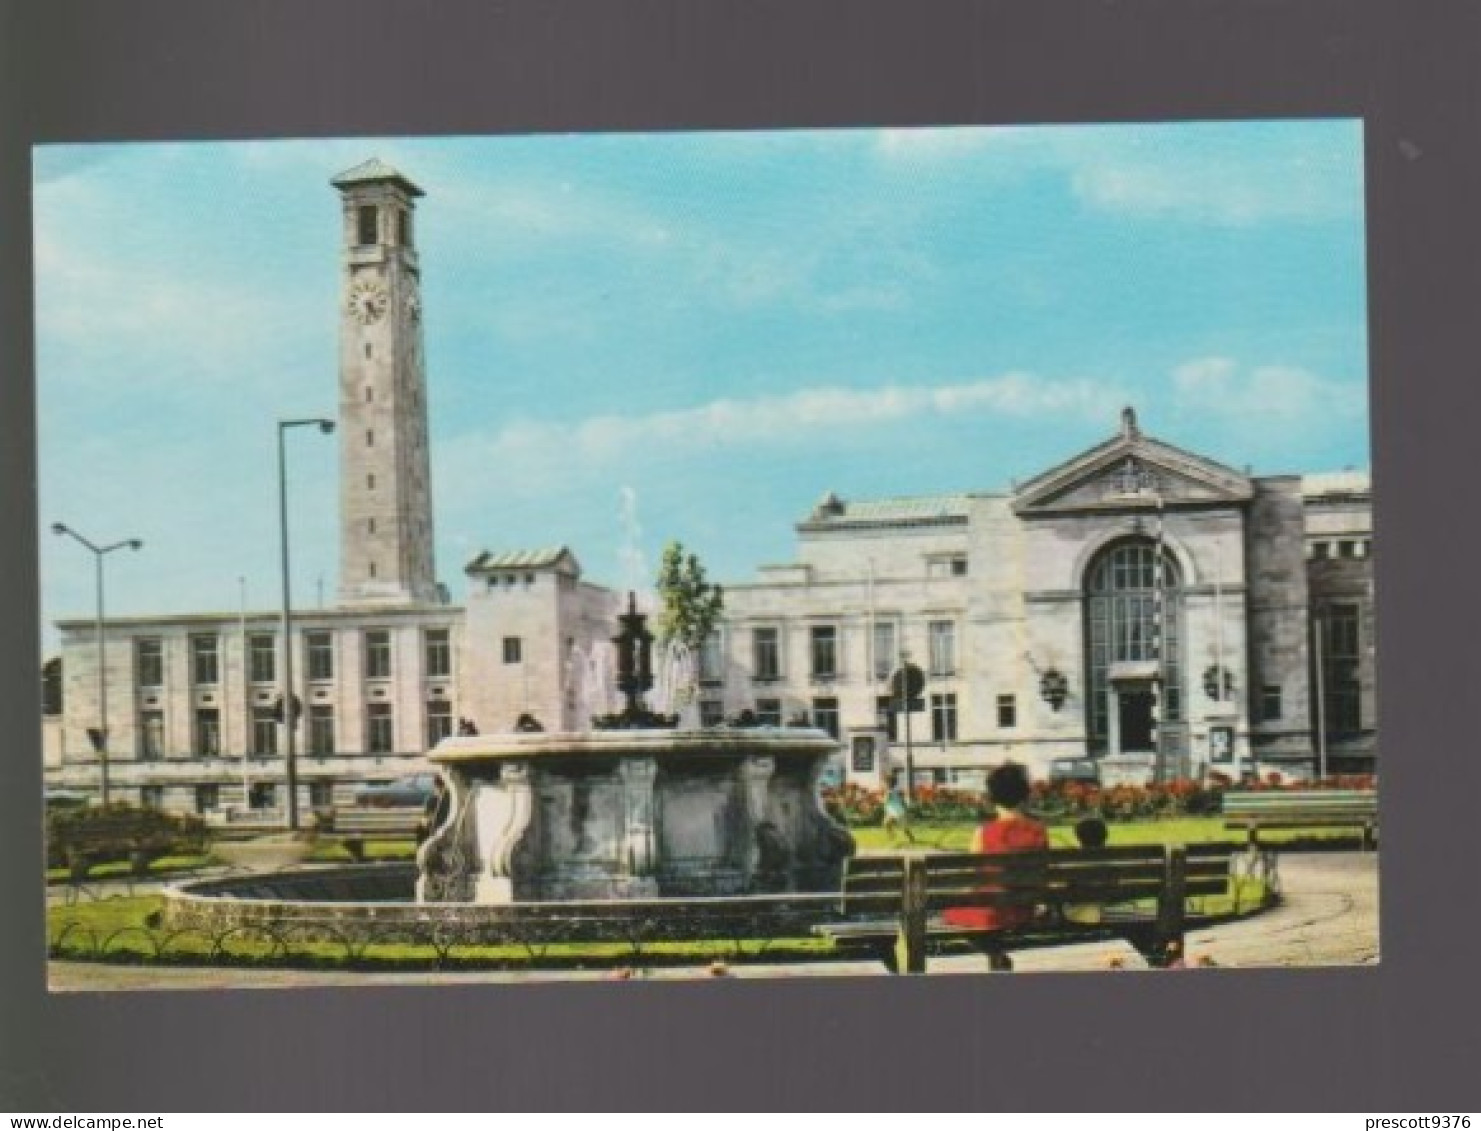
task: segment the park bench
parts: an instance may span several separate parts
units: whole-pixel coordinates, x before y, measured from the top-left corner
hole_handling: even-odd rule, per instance
[[[1251,852],[1259,850],[1261,830],[1341,828],[1360,830],[1363,849],[1376,847],[1378,819],[1377,795],[1375,790],[1317,790],[1299,791],[1282,790],[1278,791],[1232,791],[1224,793],[1223,810],[1226,828],[1246,830]]]
[[[423,829],[426,816],[420,807],[403,806],[399,807],[345,807],[332,809],[319,830],[336,836],[355,860],[363,860],[365,845],[369,840],[405,840],[418,838]]]
[[[1112,936],[1125,939],[1154,966],[1162,966],[1181,950],[1192,898],[1226,894],[1231,888],[1231,854],[1227,845],[1164,846],[1152,845],[1085,850],[1054,850],[985,855],[960,853],[856,857],[847,866],[841,903],[842,919],[815,928],[841,949],[858,949],[879,959],[893,972],[925,973],[927,950],[949,942],[965,942],[992,958],[1011,950]],[[941,916],[949,908],[1027,909],[1031,918],[1020,926],[990,929],[949,924]],[[1078,922],[1064,916],[1064,907],[1092,905],[1101,909],[1097,923]]]

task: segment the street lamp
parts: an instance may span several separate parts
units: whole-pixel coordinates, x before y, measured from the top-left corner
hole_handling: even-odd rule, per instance
[[[293,692],[293,654],[291,638],[291,603],[285,435],[290,428],[315,426],[325,435],[333,433],[335,422],[324,418],[304,418],[278,421],[278,454],[282,597],[283,675],[281,701],[285,732],[285,757],[288,799],[288,828],[294,832],[299,828],[295,736],[296,713]]]
[[[136,551],[142,549],[143,541],[138,539],[126,539],[101,547],[59,521],[51,526],[55,535],[70,537],[94,554],[96,575],[96,628],[99,712],[99,726],[94,744],[100,759],[102,805],[106,807],[110,800],[108,748],[107,691],[104,627],[104,557],[111,552],[125,548]]]

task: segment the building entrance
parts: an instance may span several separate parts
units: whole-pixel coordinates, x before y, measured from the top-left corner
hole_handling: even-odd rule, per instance
[[[1116,692],[1118,716],[1119,746],[1117,753],[1130,752],[1151,752],[1155,749],[1153,712],[1154,700],[1150,687],[1131,687],[1123,686]]]

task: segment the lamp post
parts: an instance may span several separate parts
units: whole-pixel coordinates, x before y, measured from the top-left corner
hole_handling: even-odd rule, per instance
[[[285,760],[288,798],[287,819],[289,831],[295,831],[299,828],[295,737],[296,715],[294,697],[290,568],[285,437],[288,429],[315,425],[323,435],[333,433],[335,422],[324,418],[305,418],[278,421],[278,458],[282,599],[282,628],[283,650],[281,707],[283,715],[285,739]]]
[[[95,556],[96,590],[96,629],[99,712],[99,725],[95,744],[100,762],[102,804],[106,807],[110,801],[108,745],[107,691],[104,626],[104,559],[107,554],[125,548],[136,551],[142,549],[143,541],[138,539],[126,539],[101,547],[63,523],[52,524],[53,534],[69,536],[90,551]]]

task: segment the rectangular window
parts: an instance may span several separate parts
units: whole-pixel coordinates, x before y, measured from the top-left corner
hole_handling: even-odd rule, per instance
[[[391,633],[387,630],[367,630],[364,635],[365,649],[365,677],[369,679],[389,679],[392,673]]]
[[[377,208],[372,205],[362,205],[357,208],[357,243],[362,246],[372,245],[378,242],[377,223]]]
[[[141,639],[136,642],[136,669],[138,686],[145,688],[155,688],[163,685],[163,641],[157,638]]]
[[[839,735],[840,723],[838,699],[833,697],[814,698],[812,714],[814,726],[825,731],[836,739]]]
[[[257,782],[251,784],[248,797],[249,807],[253,810],[272,810],[277,808],[277,784],[270,782]]]
[[[722,700],[705,699],[700,701],[700,722],[703,727],[718,727],[724,723],[724,710]]]
[[[1325,618],[1325,639],[1321,641],[1326,712],[1325,724],[1328,734],[1346,734],[1358,732],[1362,727],[1360,667],[1360,609],[1354,604],[1330,605]]]
[[[412,247],[412,224],[410,212],[403,209],[397,211],[398,235],[398,243],[403,247]]]
[[[216,811],[220,805],[220,787],[215,784],[201,784],[196,787],[195,794],[195,806],[197,814],[206,814]]]
[[[273,683],[276,679],[275,664],[276,640],[272,634],[256,634],[249,637],[249,679],[255,683]]]
[[[503,642],[503,662],[507,665],[518,664],[522,662],[522,639],[518,637],[504,637]]]
[[[955,693],[934,694],[930,697],[932,740],[937,741],[954,741],[957,737],[957,698]]]
[[[772,698],[756,700],[756,713],[759,724],[765,726],[779,727],[782,723],[782,703],[780,699]]]
[[[1317,542],[1312,545],[1312,550],[1311,555],[1313,560],[1327,560],[1330,555],[1330,544],[1326,542]]]
[[[252,732],[251,751],[253,755],[261,757],[275,756],[277,752],[277,739],[278,725],[273,708],[268,706],[254,706],[252,713]]]
[[[997,696],[997,715],[998,727],[1002,729],[1016,728],[1016,697],[1010,693]]]
[[[882,622],[876,621],[873,627],[872,637],[873,645],[873,675],[876,680],[887,680],[897,665],[896,626],[893,622]]]
[[[959,577],[967,575],[967,558],[959,554],[948,557],[927,559],[927,576],[933,578]]]
[[[193,636],[191,640],[192,662],[192,679],[196,685],[215,685],[219,680],[219,655],[218,638],[214,636]]]
[[[869,774],[874,772],[876,756],[876,741],[873,736],[862,735],[853,737],[851,747],[851,766],[852,772],[860,774]]]
[[[759,681],[778,680],[781,674],[780,666],[779,631],[774,626],[753,629],[753,679]]]
[[[450,630],[445,628],[424,630],[424,640],[426,673],[428,677],[447,677],[451,675],[452,664],[450,638]]]
[[[203,757],[215,757],[221,753],[221,731],[219,710],[214,708],[200,708],[195,711],[195,724],[194,747],[197,754]]]
[[[956,674],[955,624],[951,621],[931,621],[928,630],[929,656],[929,674],[934,677],[948,677]]]
[[[1278,685],[1267,685],[1262,688],[1261,699],[1261,720],[1267,722],[1281,720],[1283,713],[1282,688]]]
[[[163,712],[158,710],[145,710],[140,713],[139,736],[140,741],[139,756],[142,761],[153,761],[162,757],[164,752],[164,719]]]
[[[373,754],[388,754],[394,752],[395,745],[392,706],[386,703],[376,703],[369,705],[367,712],[367,741],[368,751]]]
[[[326,756],[334,754],[336,749],[336,741],[334,708],[330,705],[314,704],[309,707],[309,729],[308,738],[309,752],[316,756]]]
[[[333,782],[326,780],[316,780],[308,783],[309,797],[309,805],[312,810],[321,811],[333,808]]]
[[[699,679],[702,684],[713,686],[723,683],[724,664],[722,639],[719,632],[712,632],[706,639],[701,647],[699,655]]]
[[[140,791],[140,802],[142,807],[148,809],[163,809],[164,795],[163,787],[159,785],[144,785]]]
[[[891,742],[899,741],[899,717],[897,710],[899,705],[893,696],[885,695],[876,697],[876,712],[879,725],[884,727]]]
[[[1350,559],[1356,556],[1356,543],[1352,540],[1340,540],[1338,543],[1338,558]]]
[[[452,704],[446,700],[430,700],[426,707],[427,746],[429,750],[433,748],[442,740],[452,736],[453,732]]]
[[[835,679],[838,674],[838,632],[836,626],[828,625],[815,625],[810,629],[812,674],[814,679]]]
[[[328,632],[311,632],[306,635],[308,677],[309,681],[328,681],[334,678],[334,647],[332,634]]]

